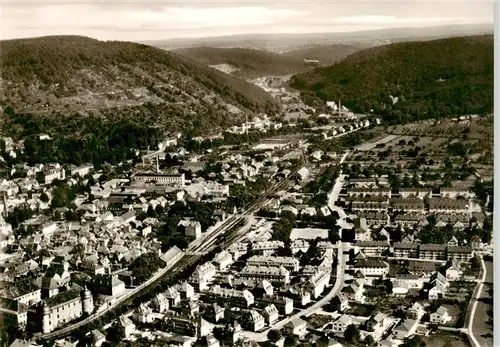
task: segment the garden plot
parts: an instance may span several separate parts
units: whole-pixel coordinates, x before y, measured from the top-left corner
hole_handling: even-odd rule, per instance
[[[328,238],[328,230],[326,229],[312,228],[294,228],[291,233],[290,238],[292,240],[300,239],[313,240],[317,238],[326,239]]]

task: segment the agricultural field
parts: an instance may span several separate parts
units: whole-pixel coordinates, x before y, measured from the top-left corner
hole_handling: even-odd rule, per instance
[[[376,148],[380,148],[381,145],[385,145],[391,142],[396,138],[398,138],[398,136],[394,135],[387,135],[387,136],[372,142],[367,142],[360,145],[356,147],[356,150],[361,151],[367,151],[372,150]]]
[[[422,341],[426,342],[426,346],[439,347],[469,347],[469,343],[465,336],[461,334],[455,334],[447,332],[442,331],[438,331],[435,335],[431,335],[426,337],[421,337]],[[488,347],[487,345],[483,347]]]
[[[436,124],[435,122],[427,121],[423,122],[401,125],[396,126],[389,130],[390,133],[398,135],[419,136],[456,137],[461,137],[463,133],[467,131],[471,123],[472,122],[466,121],[458,122],[446,121],[442,121]]]
[[[481,346],[488,347],[493,346],[492,336],[493,332],[491,323],[488,322],[488,311],[493,309],[492,301],[493,285],[493,263],[490,261],[485,261],[487,272],[484,285],[478,303],[475,314],[475,318],[473,322],[473,329],[475,333],[475,336]]]

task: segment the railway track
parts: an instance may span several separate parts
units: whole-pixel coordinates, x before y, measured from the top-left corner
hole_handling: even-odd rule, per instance
[[[220,236],[226,234],[226,232],[235,228],[240,222],[260,209],[276,191],[288,184],[301,168],[295,170],[287,177],[277,183],[249,206],[237,217],[233,216],[229,218],[225,221],[200,244],[191,249],[187,249],[182,257],[174,264],[168,268],[162,270],[134,293],[119,303],[103,311],[93,315],[83,320],[50,333],[38,336],[43,339],[51,339],[66,336],[75,330],[79,329],[93,322],[121,306],[133,297],[139,294],[157,282],[163,280],[167,277],[183,272],[188,266],[192,265],[204,255],[215,249],[218,246],[226,247],[233,243],[239,242],[247,236],[238,232],[238,230],[234,230],[227,235],[225,240],[222,245],[217,244]],[[302,152],[304,162],[307,167],[308,165],[304,152]]]

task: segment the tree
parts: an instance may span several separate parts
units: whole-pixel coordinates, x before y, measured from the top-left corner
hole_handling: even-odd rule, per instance
[[[426,345],[426,343],[418,336],[413,336],[415,337],[405,339],[403,344],[402,347],[425,347]]]
[[[46,203],[50,200],[49,199],[48,195],[45,192],[41,194],[40,199],[42,202]]]
[[[330,242],[334,244],[338,242],[340,239],[339,230],[338,226],[336,229],[329,229],[328,232],[328,238]]]
[[[360,332],[357,326],[352,324],[348,326],[347,327],[344,333],[344,337],[348,342],[355,343],[359,342],[360,336]]]
[[[306,252],[300,259],[300,264],[301,266],[305,266],[310,264],[312,259],[311,258]]]
[[[282,334],[280,330],[275,329],[271,329],[268,333],[267,336],[269,340],[270,341],[274,343],[275,343],[281,339],[282,338]]]
[[[21,224],[23,222],[31,218],[34,214],[34,212],[30,209],[26,207],[15,207],[13,212],[10,212],[5,219],[7,223],[11,224],[11,225],[13,229],[17,229]]]
[[[81,219],[77,212],[76,212],[72,209],[69,210],[65,212],[65,216],[66,220],[71,221],[80,221]]]
[[[392,230],[390,234],[391,234],[391,238],[393,242],[401,242],[402,238],[403,238],[403,234],[402,229],[400,225],[398,225],[397,228]]]
[[[365,345],[369,346],[373,346],[375,345],[375,341],[372,335],[367,335],[364,340],[365,341],[363,341]]]
[[[294,224],[294,219],[293,221],[289,219],[289,216],[283,215],[282,216],[274,225],[273,228],[273,238],[284,242],[288,241],[290,239],[290,235]]]
[[[165,212],[165,208],[161,205],[160,204],[156,206],[155,210],[158,216],[160,216],[164,214]]]
[[[284,341],[284,346],[287,347],[292,347],[296,346],[298,342],[296,337],[294,336],[287,336]]]
[[[318,247],[317,245],[319,240],[317,239],[315,240],[313,240],[310,244],[310,246],[307,251],[307,255],[312,259],[314,258],[318,258],[321,256],[321,252]]]
[[[159,217],[158,216],[158,213],[156,211],[153,207],[153,206],[150,205],[147,210],[147,213],[148,217],[155,218]]]
[[[77,244],[73,249],[71,252],[71,253],[75,254],[79,257],[83,257],[85,253],[85,246],[81,244]]]
[[[285,247],[281,247],[276,250],[276,254],[279,256],[289,257],[294,255],[289,245],[285,245]]]

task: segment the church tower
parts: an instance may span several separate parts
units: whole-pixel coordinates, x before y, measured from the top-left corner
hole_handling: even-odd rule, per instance
[[[52,331],[51,320],[51,310],[49,306],[44,302],[43,301],[42,310],[42,330],[44,334],[50,333]]]
[[[82,303],[83,313],[89,315],[93,313],[94,307],[92,293],[85,287],[81,294],[82,298]]]

